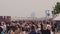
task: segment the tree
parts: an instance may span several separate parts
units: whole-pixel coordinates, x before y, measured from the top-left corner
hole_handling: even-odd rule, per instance
[[[60,2],[56,2],[58,3],[56,4],[54,10],[52,12],[55,14],[59,14],[60,12]]]

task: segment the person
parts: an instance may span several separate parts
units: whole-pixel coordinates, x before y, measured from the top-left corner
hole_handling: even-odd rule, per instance
[[[43,28],[43,24],[41,22],[40,26],[41,24],[41,31]]]
[[[41,31],[42,34],[52,34],[49,32],[51,31],[47,29],[47,24],[43,24],[43,29]]]
[[[50,33],[53,34],[54,34],[52,30],[52,26],[50,25],[48,25],[47,28],[49,31],[50,29]]]
[[[0,33],[3,34],[6,32],[6,26],[4,22],[1,22],[1,28],[4,30]]]
[[[41,27],[38,26],[37,30],[37,34],[41,34]]]
[[[52,30],[54,33],[55,34],[55,28],[53,24],[52,29]]]
[[[26,29],[25,27],[26,32],[30,32],[30,28],[29,24],[27,24],[25,25]]]
[[[26,31],[21,32],[24,34],[26,34]]]
[[[22,29],[19,25],[15,26],[18,28],[15,30],[15,34],[22,34]]]
[[[10,24],[5,24],[7,25],[6,28],[7,31],[5,31],[9,34],[10,32],[10,28],[11,30]]]
[[[3,23],[3,24],[3,31],[5,34],[7,27],[5,23]]]
[[[36,32],[34,26],[31,26],[31,32],[28,34],[36,34]]]
[[[17,32],[16,33],[17,29],[16,23],[12,23],[10,27],[10,32],[11,30],[10,34],[16,34]]]
[[[0,34],[1,34],[1,33],[3,30],[1,26],[1,22],[0,25]]]
[[[10,34],[15,34],[13,30],[12,31],[11,29]]]
[[[10,25],[11,31],[12,29],[14,33],[15,31],[17,28],[16,27],[16,23],[12,23],[11,27]]]

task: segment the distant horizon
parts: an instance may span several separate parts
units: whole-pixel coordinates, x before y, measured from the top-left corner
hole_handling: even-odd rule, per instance
[[[38,18],[43,17],[45,17],[46,16],[45,11],[48,10],[52,11],[54,6],[55,6],[56,2],[60,2],[60,0],[44,0],[46,1],[42,0],[0,0],[0,16],[12,16],[12,17],[16,16],[20,17],[18,16],[23,17],[27,17],[25,16],[30,17],[31,17],[31,14],[34,13],[36,14],[34,16]],[[50,11],[50,13],[51,13],[51,12]]]

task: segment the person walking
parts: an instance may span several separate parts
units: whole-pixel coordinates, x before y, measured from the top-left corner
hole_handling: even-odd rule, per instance
[[[36,32],[34,26],[31,26],[31,32],[28,34],[36,34]]]
[[[52,34],[49,32],[51,31],[47,29],[47,24],[43,24],[43,29],[41,30],[42,34]]]

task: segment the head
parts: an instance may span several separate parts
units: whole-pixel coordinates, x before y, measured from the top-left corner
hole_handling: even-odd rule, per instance
[[[31,26],[31,30],[35,30],[35,27],[33,26]]]
[[[47,27],[48,30],[51,30],[52,28],[49,24]]]
[[[35,25],[35,28],[38,29],[38,25]]]
[[[12,26],[16,26],[16,23],[12,23]]]
[[[47,24],[43,24],[43,29],[46,30],[47,28]]]

